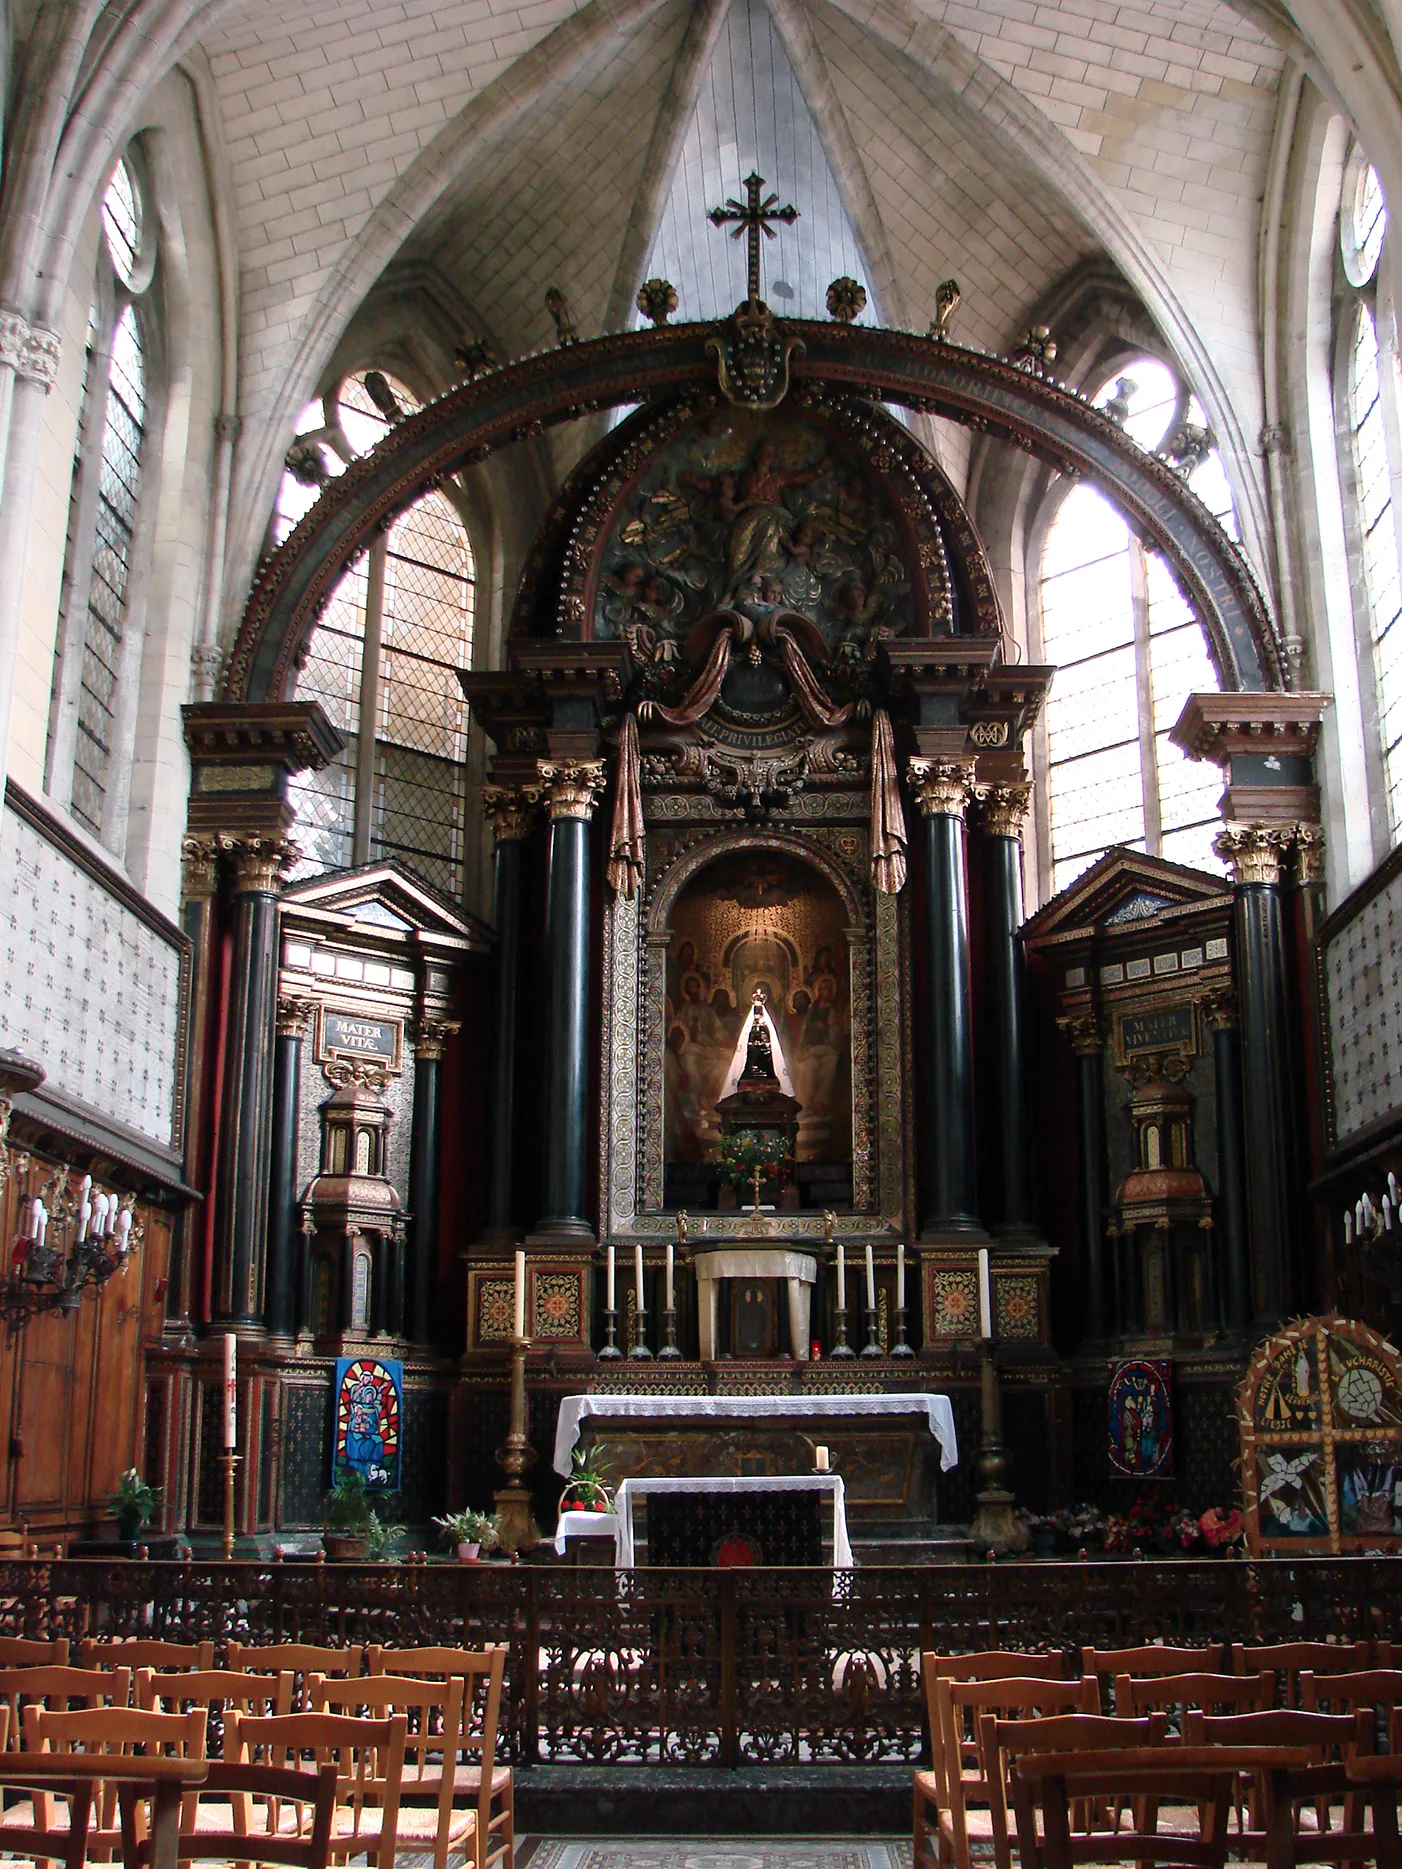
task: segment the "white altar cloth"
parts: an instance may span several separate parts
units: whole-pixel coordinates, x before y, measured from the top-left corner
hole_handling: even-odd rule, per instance
[[[946,1472],[958,1462],[957,1432],[948,1396],[923,1392],[908,1394],[807,1394],[796,1396],[668,1396],[637,1394],[587,1394],[564,1397],[559,1412],[553,1462],[556,1472],[568,1477],[582,1419],[593,1417],[620,1419],[643,1417],[697,1420],[778,1416],[895,1415],[925,1413],[931,1433],[941,1446],[941,1469]]]
[[[613,1538],[616,1548],[618,1524],[616,1514],[566,1510],[560,1512],[554,1544],[559,1556],[566,1555],[566,1541],[570,1536],[579,1537]]]
[[[853,1568],[853,1561],[845,1514],[845,1487],[839,1474],[815,1474],[803,1476],[627,1479],[620,1484],[615,1495],[616,1533],[616,1567],[627,1570],[634,1567],[633,1501],[640,1495],[659,1493],[722,1493],[793,1491],[832,1493],[834,1514],[833,1568]]]

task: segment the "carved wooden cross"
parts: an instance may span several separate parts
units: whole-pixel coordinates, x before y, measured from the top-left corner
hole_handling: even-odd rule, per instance
[[[779,207],[777,193],[762,197],[764,180],[753,171],[745,180],[747,198],[743,203],[732,197],[723,206],[711,211],[708,218],[718,228],[730,223],[736,223],[732,237],[737,240],[743,235],[747,236],[748,299],[752,303],[758,302],[760,295],[760,233],[771,239],[776,237],[772,221],[790,225],[798,218],[798,210],[791,204]]]

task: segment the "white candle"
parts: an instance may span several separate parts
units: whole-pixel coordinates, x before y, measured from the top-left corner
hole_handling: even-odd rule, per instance
[[[40,1236],[40,1215],[42,1211],[42,1203],[39,1197],[35,1196],[32,1201],[30,1211],[28,1229],[28,1237],[33,1241],[37,1242]]]
[[[840,1240],[837,1245],[837,1304],[839,1309],[846,1309],[845,1264],[844,1245]]]
[[[866,1275],[867,1308],[873,1312],[876,1308],[876,1295],[873,1251],[872,1244],[868,1242],[865,1249]]]
[[[897,1242],[896,1299],[897,1308],[903,1310],[906,1305],[904,1242]]]
[[[514,1256],[514,1337],[519,1340],[525,1338],[526,1256],[524,1250],[516,1250]]]
[[[92,1179],[90,1175],[86,1175],[81,1183],[79,1201],[77,1243],[82,1244],[86,1239],[92,1214],[91,1193]]]
[[[993,1337],[992,1317],[989,1249],[980,1249],[978,1255],[979,1314],[980,1336],[987,1341]]]
[[[819,1472],[829,1472],[829,1451],[826,1445],[818,1445],[815,1449],[815,1469]]]
[[[117,1244],[119,1253],[124,1257],[129,1250],[129,1236],[132,1220],[130,1209],[123,1208],[118,1216],[117,1223]]]
[[[606,1308],[611,1311],[616,1309],[615,1299],[616,1295],[615,1285],[616,1273],[615,1247],[610,1243],[607,1248],[606,1293]]]
[[[225,1452],[233,1452],[237,1443],[237,1361],[236,1338],[233,1333],[225,1333],[223,1339],[224,1440]]]
[[[1344,1232],[1346,1244],[1351,1244],[1353,1240],[1353,1216],[1351,1211],[1346,1209],[1344,1213]]]
[[[35,1205],[35,1232],[34,1237],[37,1244],[43,1246],[48,1222],[48,1213],[42,1201],[36,1198]]]
[[[646,1309],[644,1299],[644,1273],[643,1250],[642,1244],[638,1243],[635,1247],[635,1291],[636,1309],[640,1314]]]
[[[100,1191],[95,1197],[93,1205],[93,1235],[99,1239],[105,1237],[106,1231],[108,1204],[108,1196]]]
[[[670,1311],[674,1309],[674,1244],[669,1240],[666,1245],[665,1258],[665,1308]]]

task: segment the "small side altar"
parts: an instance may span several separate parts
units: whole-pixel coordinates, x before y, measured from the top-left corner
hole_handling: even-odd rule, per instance
[[[791,1565],[851,1568],[853,1562],[846,1521],[844,1483],[838,1474],[814,1474],[803,1476],[627,1479],[617,1490],[617,1567],[691,1565],[731,1567]]]

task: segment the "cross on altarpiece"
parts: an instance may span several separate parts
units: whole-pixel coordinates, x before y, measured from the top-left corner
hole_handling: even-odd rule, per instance
[[[777,237],[771,221],[791,225],[800,215],[792,203],[779,208],[777,193],[762,199],[764,179],[754,172],[744,179],[748,197],[744,203],[732,197],[721,207],[711,211],[708,217],[717,228],[737,222],[732,237],[737,240],[743,235],[747,236],[748,299],[752,304],[760,299],[760,233],[771,239]]]

